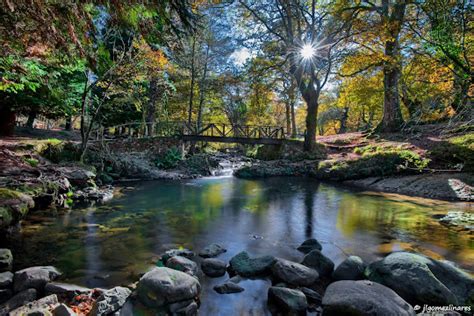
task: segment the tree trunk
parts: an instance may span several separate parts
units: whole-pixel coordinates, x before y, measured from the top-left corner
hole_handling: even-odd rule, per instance
[[[347,123],[349,108],[347,107],[345,107],[342,115],[340,121],[340,127],[338,133],[338,134],[342,134],[346,132],[347,130]]]
[[[318,101],[318,95],[317,91],[313,88],[309,87],[305,93],[303,93],[303,97],[307,105],[306,126],[306,130],[304,144],[304,151],[311,151],[315,148],[316,138],[317,119],[318,107],[319,106]]]
[[[192,117],[193,103],[194,95],[195,75],[195,52],[196,40],[193,36],[192,53],[191,58],[191,75],[190,94],[189,98],[188,115],[188,123],[192,123]]]
[[[37,112],[35,111],[30,111],[28,117],[26,124],[26,127],[30,129],[33,129],[34,127],[34,123],[37,116]]]
[[[454,110],[456,114],[462,117],[469,117],[469,113],[473,111],[472,107],[469,103],[469,98],[468,94],[471,83],[469,79],[463,78],[456,72],[454,75],[454,80],[453,84],[454,90],[454,99],[451,105]]]
[[[286,104],[285,105],[285,110],[286,128],[286,135],[291,135],[292,132],[291,127],[291,105],[290,100],[287,100]]]
[[[383,65],[384,83],[384,96],[383,115],[382,120],[377,128],[378,132],[395,132],[400,130],[403,120],[400,107],[399,90],[398,86],[401,75],[401,70],[399,46],[399,35],[404,18],[406,5],[406,0],[398,0],[393,6],[392,14],[389,14],[389,9],[390,1],[383,0],[382,4],[383,10],[383,22],[388,24],[387,37],[389,38],[385,43],[385,54],[386,60]]]
[[[65,130],[68,131],[72,131],[72,115],[68,115],[66,118],[65,126]]]
[[[200,129],[202,125],[202,114],[204,105],[206,88],[207,88],[207,76],[208,64],[209,50],[210,48],[208,43],[206,50],[205,58],[205,62],[202,77],[199,86],[199,90],[200,95],[198,111],[197,124],[198,129]]]
[[[0,104],[0,136],[10,136],[14,134],[16,115],[14,111],[13,112],[11,108],[4,104]]]
[[[149,100],[146,113],[146,118],[145,118],[148,129],[148,136],[153,136],[154,134],[154,128],[156,117],[156,99],[158,95],[157,77],[152,77],[150,81],[149,92]]]

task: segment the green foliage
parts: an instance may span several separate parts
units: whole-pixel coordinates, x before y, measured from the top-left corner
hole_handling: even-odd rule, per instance
[[[362,155],[363,158],[370,158],[379,155],[390,154],[394,154],[401,158],[403,162],[400,166],[402,168],[414,168],[420,171],[427,167],[430,162],[430,159],[422,157],[417,153],[413,151],[405,149],[401,146],[397,147],[391,147],[376,145],[368,145],[363,147],[358,147],[354,149],[354,153]]]
[[[170,169],[176,168],[181,160],[182,160],[180,151],[177,147],[173,147],[169,149],[163,154],[156,159],[155,163],[158,168],[167,170]]]

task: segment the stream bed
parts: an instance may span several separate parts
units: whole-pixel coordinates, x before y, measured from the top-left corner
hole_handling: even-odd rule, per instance
[[[338,264],[349,255],[358,255],[368,263],[396,250],[418,251],[436,259],[447,259],[472,272],[474,268],[474,236],[472,230],[441,224],[437,218],[451,212],[473,212],[473,203],[454,203],[392,195],[354,191],[350,189],[303,178],[273,178],[258,180],[244,180],[231,177],[212,177],[192,180],[168,181],[156,181],[139,183],[104,205],[72,210],[52,217],[50,213],[34,212],[25,220],[21,231],[0,242],[0,247],[11,248],[15,258],[15,270],[35,265],[53,265],[63,271],[65,281],[91,287],[109,287],[136,282],[141,274],[157,263],[161,253],[171,248],[184,247],[197,252],[212,242],[222,244],[228,250],[218,258],[227,260],[244,249],[253,255],[268,254],[300,262],[304,255],[295,249],[304,239],[315,238],[321,242],[324,254]],[[218,278],[200,277],[202,289],[200,311],[201,315],[260,315],[269,313],[266,306],[266,295],[270,282],[266,280],[245,280],[239,284],[246,289],[241,294],[219,295],[211,288],[227,279],[228,275]],[[135,314],[148,314],[137,306],[127,306]]]

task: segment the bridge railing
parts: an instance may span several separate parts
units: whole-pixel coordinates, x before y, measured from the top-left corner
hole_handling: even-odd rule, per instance
[[[148,123],[140,122],[134,122],[103,128],[103,138],[138,138],[161,137],[199,136],[229,138],[267,139],[284,139],[286,135],[283,127],[275,126],[243,125],[236,125],[221,123],[204,123],[199,126],[196,122],[172,121],[165,122]]]

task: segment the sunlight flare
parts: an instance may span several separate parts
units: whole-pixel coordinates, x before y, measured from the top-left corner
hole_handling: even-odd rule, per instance
[[[316,53],[316,49],[310,44],[306,44],[304,45],[303,45],[300,51],[300,54],[303,59],[306,60],[310,59],[314,57]]]

